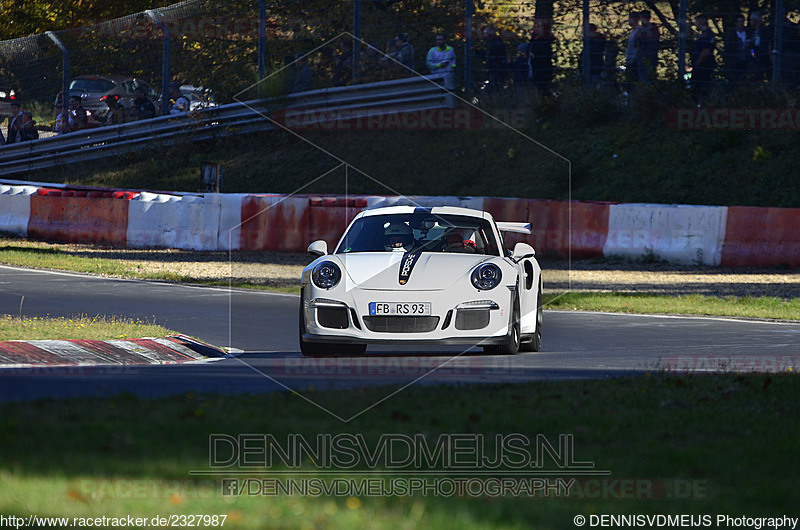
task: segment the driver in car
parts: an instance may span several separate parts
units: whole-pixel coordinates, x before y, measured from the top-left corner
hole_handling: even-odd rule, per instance
[[[399,251],[408,252],[413,248],[415,243],[412,228],[404,223],[391,223],[385,229],[384,233],[385,249],[389,251]]]
[[[443,251],[449,252],[475,253],[477,250],[475,242],[470,239],[466,239],[462,230],[454,229],[447,234],[445,239],[446,243]]]

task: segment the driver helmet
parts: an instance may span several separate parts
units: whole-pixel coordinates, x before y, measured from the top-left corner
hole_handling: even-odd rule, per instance
[[[386,227],[384,232],[385,240],[385,246],[387,250],[403,249],[410,246],[413,242],[413,232],[410,226],[409,226],[404,223],[391,223]]]

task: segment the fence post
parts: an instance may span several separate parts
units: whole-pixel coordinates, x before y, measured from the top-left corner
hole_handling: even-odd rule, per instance
[[[688,0],[681,0],[679,8],[679,16],[678,25],[679,29],[678,40],[678,78],[680,83],[685,83],[686,63],[686,41],[687,25],[686,21],[688,8]]]
[[[584,86],[590,86],[590,55],[589,44],[590,32],[589,28],[590,24],[590,15],[589,0],[583,0],[582,6],[583,28],[583,57],[582,68],[581,68],[584,81]]]
[[[62,115],[66,117],[66,110],[68,107],[70,78],[70,54],[69,50],[58,37],[56,34],[51,31],[47,31],[46,34],[56,45],[61,51],[63,56],[62,93]]]
[[[161,115],[169,114],[169,97],[170,71],[170,55],[171,51],[170,42],[170,32],[166,24],[163,23],[161,15],[153,10],[146,10],[145,12],[150,19],[162,30],[163,36],[162,77],[162,86]]]
[[[473,4],[473,0],[466,0],[465,7],[465,50],[464,54],[465,74],[465,85],[466,95],[470,96],[472,92],[472,80],[473,58],[472,54],[473,40],[472,32],[474,8]]]
[[[258,80],[261,81],[265,77],[266,61],[266,0],[259,0],[259,26],[258,49]]]
[[[353,0],[353,36],[352,59],[352,78],[354,82],[359,77],[358,72],[361,44],[361,14],[362,0]]]
[[[774,36],[773,49],[772,51],[774,60],[773,63],[773,86],[777,87],[777,84],[781,81],[782,67],[783,26],[785,17],[784,0],[775,0]]]

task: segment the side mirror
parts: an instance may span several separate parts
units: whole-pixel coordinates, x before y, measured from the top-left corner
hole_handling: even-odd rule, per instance
[[[323,256],[328,254],[328,249],[327,242],[323,240],[317,240],[309,245],[307,251],[312,254],[318,256]]]
[[[518,261],[525,258],[535,257],[535,250],[529,245],[525,243],[517,243],[515,246],[511,256],[514,261]]]

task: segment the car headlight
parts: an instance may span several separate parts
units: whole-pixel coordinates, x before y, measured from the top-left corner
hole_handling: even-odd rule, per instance
[[[487,263],[481,265],[474,270],[471,276],[472,283],[478,290],[490,290],[499,285],[502,279],[502,273],[500,268],[496,265],[492,263]]]
[[[337,285],[341,278],[341,271],[338,265],[330,261],[323,261],[315,266],[312,272],[312,281],[318,288],[329,289]]]

